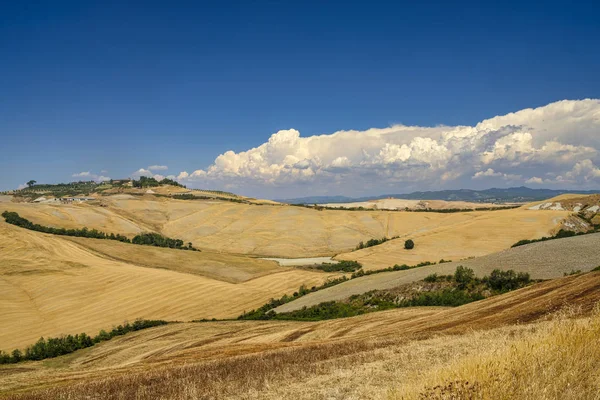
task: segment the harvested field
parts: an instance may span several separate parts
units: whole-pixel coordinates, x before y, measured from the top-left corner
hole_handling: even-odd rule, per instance
[[[333,274],[283,268],[263,260],[250,260],[246,267],[241,267],[242,261],[234,258],[232,272],[222,271],[233,258],[225,254],[218,264],[212,264],[219,256],[212,254],[213,259],[202,260],[206,253],[190,253],[180,250],[158,249],[142,246],[128,245],[106,240],[102,243],[89,239],[69,240],[63,237],[30,231],[0,222],[0,348],[6,351],[33,343],[40,337],[83,332],[94,335],[101,329],[108,329],[127,320],[132,321],[137,318],[187,321],[204,318],[231,318],[263,304],[271,298],[292,292],[303,284],[311,286],[320,284]],[[199,259],[196,271],[177,272],[178,269],[194,268],[194,265],[180,267],[166,263],[168,269],[148,268],[109,258],[102,251],[109,253],[112,245],[123,258],[133,258],[164,251],[181,259],[173,258],[174,263],[190,257]],[[141,259],[142,263],[159,263],[161,255],[155,261]],[[237,284],[226,280],[244,280],[249,277],[253,278]],[[199,276],[204,273],[219,279]],[[132,249],[132,255],[125,255],[128,248]],[[210,271],[211,264],[219,271]],[[262,264],[267,270],[261,272]]]
[[[66,240],[72,241],[88,249],[104,258],[125,262],[132,265],[168,270],[192,274],[232,283],[239,283],[274,273],[289,271],[279,266],[277,262],[239,255],[206,251],[198,252],[182,251],[182,250],[130,244],[106,240],[72,237],[62,237]]]
[[[447,370],[448,366],[485,359],[484,355],[493,354],[498,358],[512,346],[531,339],[533,344],[558,333],[563,338],[588,338],[577,342],[561,342],[566,347],[598,338],[599,315],[577,321],[561,320],[547,322],[545,318],[565,307],[575,307],[579,316],[589,315],[600,298],[600,272],[558,279],[457,308],[447,309],[406,309],[370,314],[353,318],[313,323],[303,322],[246,321],[175,324],[133,333],[73,354],[42,362],[34,362],[0,368],[0,386],[9,399],[68,398],[72,399],[95,398],[111,399],[124,398],[148,399],[153,398],[185,399],[226,397],[239,399],[316,398],[353,398],[384,399],[402,390],[417,394],[428,389],[427,383],[443,381],[450,378],[439,370],[460,373],[460,369]],[[571,359],[572,368],[589,366],[585,387],[572,380],[571,390],[599,388],[594,371],[600,359],[581,351],[576,353],[583,364],[573,364],[578,358]],[[30,390],[34,392],[14,397],[9,393]],[[597,351],[598,346],[588,346],[587,350]],[[487,377],[480,371],[479,380]],[[547,356],[562,352],[546,352]],[[507,352],[506,360],[512,360]]]
[[[483,257],[422,267],[409,270],[380,273],[351,280],[335,286],[316,292],[307,295],[277,308],[276,312],[286,312],[318,304],[325,301],[342,300],[354,294],[358,294],[377,289],[389,289],[404,284],[424,279],[428,275],[435,273],[442,275],[452,274],[459,264],[473,269],[478,277],[482,277],[491,273],[495,269],[512,270],[529,273],[533,279],[548,279],[560,277],[574,270],[588,271],[600,265],[600,233],[580,236],[535,243],[506,250]]]

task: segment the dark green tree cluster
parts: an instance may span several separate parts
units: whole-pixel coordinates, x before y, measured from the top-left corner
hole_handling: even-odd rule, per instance
[[[4,211],[2,214],[6,222],[24,228],[40,232],[58,235],[91,238],[99,239],[116,240],[120,242],[171,248],[183,250],[201,251],[193,247],[190,241],[185,246],[183,240],[170,238],[154,233],[145,233],[137,235],[131,240],[123,235],[111,233],[110,234],[94,229],[83,228],[79,229],[54,228],[35,224],[28,220],[19,216],[19,214],[15,212]]]
[[[399,238],[396,236],[391,238],[384,237],[380,239],[371,239],[366,242],[360,242],[354,250],[358,250],[362,249],[379,245],[393,239]]]
[[[353,272],[358,270],[362,268],[362,264],[356,261],[348,260],[342,260],[336,263],[323,263],[320,265],[316,266],[316,268],[325,272]]]
[[[14,212],[4,211],[2,214],[6,222],[11,224],[31,230],[46,233],[65,236],[83,237],[90,238],[115,240],[128,243],[131,241],[127,237],[119,234],[107,233],[93,229],[89,230],[88,228],[76,229],[54,228],[32,223],[32,222],[24,218],[20,217],[18,213]]]
[[[306,286],[302,285],[297,292],[294,292],[292,296],[285,295],[278,299],[272,299],[267,303],[259,308],[249,312],[245,312],[237,318],[240,320],[263,320],[272,319],[275,314],[272,310],[277,307],[292,301],[307,294],[321,290],[340,284],[349,280],[345,275],[339,278],[331,279],[319,286],[314,286],[309,289]]]
[[[173,198],[183,200],[195,200],[199,198],[194,195],[189,193],[184,193],[182,194],[175,194],[174,193]]]
[[[502,271],[498,269],[494,269],[490,275],[483,278],[483,282],[491,289],[498,292],[502,292],[511,291],[525,286],[531,282],[530,274],[522,272],[516,272],[513,270]]]
[[[553,236],[546,237],[542,237],[537,239],[530,239],[532,240],[525,239],[518,241],[510,247],[516,247],[532,243],[541,242],[550,240],[570,237],[582,235],[589,233],[594,233],[594,231],[586,232],[578,232],[578,233],[561,229]]]
[[[193,247],[191,241],[185,246],[183,240],[179,239],[172,239],[161,235],[156,233],[143,233],[135,236],[131,241],[133,244],[154,246],[159,247],[164,247],[183,250],[186,250],[199,251]]]
[[[139,188],[152,187],[156,187],[162,185],[168,185],[180,187],[186,187],[173,179],[165,178],[159,181],[153,177],[140,176],[139,180],[132,180],[133,187]]]
[[[527,286],[531,281],[527,273],[517,273],[512,270],[507,271],[495,270],[489,275],[479,280],[475,275],[473,270],[459,265],[453,275],[443,275],[431,274],[423,280],[428,283],[443,282],[440,287],[433,287],[431,291],[427,291],[415,293],[412,297],[399,300],[395,293],[384,290],[375,290],[358,295],[354,295],[343,301],[331,301],[285,313],[275,313],[273,309],[297,298],[298,293],[294,293],[294,297],[285,296],[279,300],[273,300],[258,310],[242,315],[238,319],[312,320],[318,320],[347,317],[358,315],[371,312],[403,307],[428,306],[446,306],[455,307],[483,299],[488,295],[493,295]]]
[[[154,187],[160,186],[160,183],[153,177],[140,176],[139,180],[132,180],[132,185],[137,188]]]
[[[408,250],[409,250],[413,249],[415,245],[413,240],[411,239],[409,239],[405,241],[404,248]]]
[[[442,289],[444,290],[421,293],[410,299],[403,300],[397,307],[435,306],[443,306],[456,307],[486,298],[479,292],[471,292],[464,290]]]
[[[16,196],[34,198],[43,195],[50,195],[56,197],[86,195],[86,196],[98,189],[99,185],[96,181],[83,181],[67,183],[49,184],[37,184],[36,181],[32,180],[28,182],[28,187],[17,191]]]
[[[185,188],[186,186],[181,184],[178,182],[174,180],[167,178],[163,178],[159,183],[162,185],[169,185],[174,186],[181,187]]]
[[[17,349],[12,352],[11,354],[0,352],[0,364],[17,363],[21,361],[36,361],[71,353],[77,350],[93,346],[95,344],[131,332],[153,327],[167,324],[167,322],[162,320],[146,320],[138,319],[133,324],[127,323],[115,327],[109,332],[102,330],[93,338],[84,333],[64,336],[57,338],[40,339],[33,345],[27,347],[23,352]]]

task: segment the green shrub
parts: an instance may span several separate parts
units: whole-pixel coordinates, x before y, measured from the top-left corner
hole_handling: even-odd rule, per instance
[[[484,277],[483,281],[493,290],[500,292],[504,292],[514,290],[525,286],[531,282],[530,275],[527,273],[520,272],[518,273],[513,270],[502,271],[495,268],[489,276]]]
[[[336,263],[323,263],[315,268],[327,272],[336,272],[340,271],[345,272],[353,272],[358,270],[362,268],[362,265],[356,261],[348,260],[342,260]]]
[[[393,239],[397,239],[399,237],[397,236],[391,238],[384,237],[380,239],[371,239],[366,242],[366,243],[361,241],[354,250],[358,250],[379,245]]]
[[[424,281],[427,282],[434,282],[438,281],[439,277],[438,277],[437,273],[433,273],[435,274],[431,274],[424,278]]]
[[[6,222],[30,230],[57,235],[100,239],[115,240],[126,243],[130,243],[142,245],[148,245],[173,248],[183,250],[201,251],[192,246],[191,242],[185,246],[183,241],[179,239],[173,239],[154,233],[146,233],[137,235],[131,240],[123,235],[111,233],[110,234],[94,229],[89,229],[85,227],[80,229],[74,229],[56,228],[39,225],[19,216],[19,213],[4,211],[1,215],[4,217]]]
[[[198,251],[192,246],[191,242],[186,245],[185,246],[183,240],[179,239],[172,239],[161,235],[156,233],[142,233],[144,234],[139,234],[134,237],[131,242],[134,244],[143,245],[147,245],[151,246],[172,248],[176,249],[185,250],[189,250]]]
[[[404,248],[408,250],[410,250],[414,248],[414,241],[410,239],[409,239],[405,241]]]
[[[462,290],[445,289],[440,291],[422,293],[412,299],[404,300],[400,305],[406,307],[413,306],[448,306],[455,307],[483,299],[485,297],[480,293],[472,293]]]
[[[462,266],[458,266],[455,271],[454,277],[454,281],[457,283],[459,288],[462,289],[466,288],[467,286],[475,280],[475,275],[473,270],[469,268]]]
[[[127,333],[153,327],[167,324],[167,321],[157,320],[144,320],[138,319],[132,324],[128,323],[115,327],[109,332],[101,330],[97,336],[93,338],[84,333],[73,335],[68,335],[57,338],[48,338],[47,340],[42,337],[34,344],[26,348],[24,352],[16,349],[12,352],[12,356],[0,351],[0,364],[15,363],[22,361],[33,361],[56,357],[61,355],[68,354],[80,349],[90,347],[99,342],[109,340],[113,337],[123,335]]]
[[[593,233],[593,231],[587,232],[580,232],[578,233],[561,229],[553,236],[547,237],[543,237],[538,239],[534,239],[530,240],[526,239],[520,240],[510,247],[516,247],[532,243],[541,242],[549,240],[572,237],[589,233]]]

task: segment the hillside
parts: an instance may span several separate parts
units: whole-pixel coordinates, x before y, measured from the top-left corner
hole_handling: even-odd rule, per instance
[[[283,203],[296,204],[351,203],[390,198],[394,198],[412,200],[434,200],[455,201],[478,202],[492,202],[505,203],[528,202],[539,201],[565,194],[571,193],[580,194],[595,194],[599,191],[583,191],[540,189],[533,189],[525,187],[513,187],[511,188],[495,188],[480,190],[461,189],[457,190],[425,191],[406,193],[386,194],[377,196],[361,197],[356,198],[343,196],[316,196],[286,199],[276,200]]]
[[[409,264],[446,258],[456,259],[487,254],[506,248],[521,239],[531,239],[547,235],[558,227],[561,221],[569,215],[569,211],[515,209],[488,212],[484,211],[447,213],[373,211],[361,212],[338,210],[320,210],[279,205],[258,205],[216,200],[179,200],[151,195],[141,196],[120,194],[103,197],[101,201],[78,204],[1,203],[5,210],[16,212],[35,223],[57,227],[74,228],[87,227],[131,236],[144,231],[158,232],[170,237],[182,239],[200,249],[250,255],[294,258],[303,257],[331,256],[350,251],[361,242],[374,238],[389,237],[413,238],[418,245],[409,253],[403,250],[403,240],[394,240],[379,246],[340,256],[340,259],[358,259],[369,268],[379,268],[405,262]]]
[[[404,284],[424,279],[428,275],[435,273],[442,275],[453,274],[457,266],[462,265],[474,270],[478,278],[489,274],[495,269],[512,270],[529,273],[533,279],[548,279],[557,278],[574,270],[588,271],[600,265],[600,233],[541,242],[518,247],[481,257],[453,262],[433,265],[402,271],[386,272],[357,278],[323,290],[312,293],[276,308],[275,312],[287,312],[329,301],[345,299],[352,295],[363,293],[377,289],[389,289]]]
[[[461,201],[429,200],[410,200],[399,198],[388,198],[358,202],[320,203],[319,206],[330,208],[361,208],[379,210],[415,210],[419,211],[424,210],[455,210],[459,209],[463,210],[468,209],[474,210],[484,208],[503,208],[511,205],[491,203],[480,203]]]
[[[233,318],[245,310],[260,306],[271,298],[293,292],[302,284],[317,285],[326,280],[330,274],[278,267],[271,262],[259,260],[246,260],[226,255],[221,258],[216,254],[197,253],[124,244],[112,241],[100,243],[93,239],[67,238],[34,232],[6,224],[3,220],[0,224],[0,291],[2,298],[0,305],[0,343],[4,351],[33,343],[41,336],[52,336],[81,331],[91,334],[128,320],[139,318],[189,321],[204,318]],[[190,263],[180,266],[180,261]]]
[[[450,214],[440,219],[438,224],[427,224],[431,214],[427,213],[424,221],[415,222],[398,220],[397,224],[406,223],[405,229],[400,234],[400,238],[388,241],[380,245],[338,255],[334,258],[341,260],[357,260],[368,270],[385,268],[398,264],[414,265],[427,261],[435,262],[441,259],[456,260],[486,255],[508,248],[518,240],[526,238],[539,238],[557,230],[563,220],[569,216],[570,212],[555,210],[528,210],[525,206],[517,209]],[[404,248],[404,241],[410,238],[415,242],[415,248],[409,251]]]
[[[554,280],[471,304],[451,309],[406,309],[370,314],[353,318],[314,323],[243,321],[174,324],[133,333],[57,359],[3,367],[0,376],[0,386],[6,392],[34,390],[32,393],[5,398],[29,400],[48,398],[140,398],[208,398],[212,397],[249,398],[273,399],[284,398],[351,398],[386,399],[396,390],[416,390],[415,395],[428,388],[422,386],[421,379],[441,379],[439,374],[462,371],[448,368],[459,362],[466,366],[471,359],[494,354],[496,362],[511,359],[506,351],[528,343],[528,352],[520,353],[519,359],[532,356],[538,342],[548,340],[560,330],[562,338],[576,338],[587,345],[581,348],[566,340],[559,342],[568,352],[548,352],[534,359],[551,361],[564,354],[574,353],[578,355],[569,369],[583,368],[576,360],[591,368],[583,371],[590,386],[588,394],[600,386],[592,374],[598,363],[595,353],[587,353],[582,349],[597,350],[590,342],[598,339],[600,316],[591,311],[600,299],[600,272]],[[580,320],[544,321],[559,310],[570,306],[578,309]],[[479,370],[477,378],[482,380],[495,369]],[[579,381],[572,388],[584,390]],[[541,376],[536,382],[547,382]]]

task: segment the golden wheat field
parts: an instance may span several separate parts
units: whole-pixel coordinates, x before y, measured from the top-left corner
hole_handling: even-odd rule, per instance
[[[94,239],[67,238],[29,231],[0,221],[0,342],[5,350],[30,344],[43,335],[52,336],[78,331],[94,334],[99,330],[136,318],[177,320],[187,321],[204,318],[231,318],[263,304],[271,298],[294,292],[302,283],[310,286],[322,283],[330,274],[278,267],[272,262],[224,255],[152,248],[110,241],[110,248]],[[158,249],[162,262],[156,255]]]
[[[600,341],[600,273],[589,273],[550,281],[457,308],[418,308],[388,311],[340,320],[317,322],[240,321],[173,324],[133,333],[66,356],[44,361],[0,368],[0,384],[7,399],[108,399],[127,398],[150,399],[264,399],[290,398],[311,399],[492,398],[595,399],[600,387]]]

